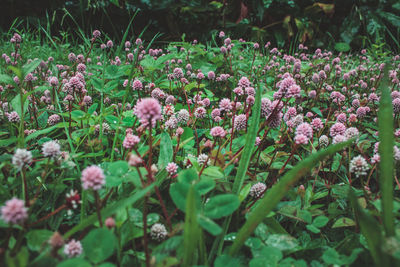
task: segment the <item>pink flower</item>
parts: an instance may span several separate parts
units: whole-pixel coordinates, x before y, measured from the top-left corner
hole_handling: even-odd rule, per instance
[[[105,183],[105,176],[102,169],[96,165],[92,165],[92,166],[85,168],[82,172],[81,181],[82,179],[82,187],[86,190],[90,189],[97,190],[101,189],[102,187]]]
[[[301,124],[297,126],[296,131],[296,136],[300,134],[301,134],[307,137],[307,139],[311,139],[313,135],[313,131],[311,125],[307,123],[301,123]]]
[[[213,127],[210,131],[210,134],[214,137],[219,137],[223,138],[226,134],[225,130],[221,127],[219,126],[215,126],[217,127]]]
[[[172,162],[170,163],[168,163],[166,167],[166,169],[169,174],[170,175],[172,176],[176,174],[178,169],[178,165],[176,163]]]
[[[132,148],[137,144],[139,143],[140,139],[138,136],[134,135],[129,133],[129,134],[126,135],[124,140],[123,143],[123,147],[127,149],[131,149]]]
[[[300,144],[307,144],[309,139],[303,134],[296,134],[295,138],[294,139],[295,143],[299,145]]]
[[[161,107],[157,99],[151,98],[145,98],[139,101],[138,101],[135,108],[137,117],[141,120],[142,123],[149,123],[150,120],[154,124],[156,120],[160,120],[161,118]]]
[[[245,114],[241,114],[237,116],[236,115],[234,122],[234,126],[235,130],[241,130],[246,129],[247,119],[246,115]]]
[[[1,216],[4,221],[4,222],[8,223],[19,224],[23,223],[28,217],[28,210],[25,206],[24,201],[14,197],[10,200],[6,201],[5,206],[1,207]]]
[[[78,256],[81,254],[83,250],[80,241],[75,241],[73,238],[69,243],[65,245],[64,249],[64,253],[70,258]]]
[[[340,122],[338,122],[334,124],[330,129],[330,136],[333,137],[337,135],[344,135],[346,130],[346,126],[342,123]]]
[[[114,218],[110,217],[108,217],[105,221],[105,223],[106,227],[110,229],[115,227],[116,223],[115,225],[115,221]]]
[[[245,88],[250,86],[250,82],[248,78],[247,77],[243,77],[239,80],[238,85],[240,87]]]

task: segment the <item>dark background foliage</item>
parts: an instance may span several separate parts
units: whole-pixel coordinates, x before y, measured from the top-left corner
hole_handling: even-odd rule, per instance
[[[50,35],[77,34],[79,28],[85,35],[98,28],[115,40],[121,39],[132,17],[138,12],[128,32],[136,36],[143,32],[143,38],[149,40],[156,34],[161,33],[158,41],[180,40],[184,33],[186,40],[197,39],[204,42],[208,40],[222,29],[232,37],[262,42],[270,41],[275,45],[281,48],[291,49],[301,42],[311,47],[333,48],[337,44],[347,44],[355,50],[375,44],[382,44],[398,53],[400,49],[400,2],[396,0],[339,0],[335,1],[325,0],[222,0],[216,1],[194,0],[41,0],[1,0],[0,5],[0,26],[3,31],[8,31],[11,26],[33,29],[45,29]]]

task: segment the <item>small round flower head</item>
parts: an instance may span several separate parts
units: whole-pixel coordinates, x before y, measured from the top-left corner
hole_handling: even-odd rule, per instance
[[[80,196],[76,190],[71,189],[69,193],[66,194],[66,204],[68,211],[69,215],[72,215],[72,210],[76,210],[79,206],[81,203],[81,201]]]
[[[92,165],[84,169],[82,172],[81,181],[82,179],[82,187],[86,190],[90,189],[97,190],[101,189],[102,187],[105,183],[105,176],[102,169],[96,165]]]
[[[234,128],[237,130],[242,130],[246,129],[247,118],[245,114],[239,114],[241,115],[236,116],[234,122]]]
[[[176,136],[180,136],[184,133],[184,129],[180,127],[176,129],[176,134],[175,132]]]
[[[319,145],[322,147],[327,147],[329,144],[329,139],[326,135],[322,135],[319,139]]]
[[[167,237],[168,233],[165,226],[164,225],[160,223],[157,223],[153,225],[150,230],[150,235],[153,240],[160,241],[164,240]]]
[[[207,154],[200,154],[197,159],[198,164],[201,165],[205,164],[206,163],[208,165],[212,164],[211,163],[211,162]]]
[[[29,165],[32,161],[32,156],[31,152],[25,149],[20,149],[18,148],[13,156],[12,160],[12,164],[19,170],[20,170],[25,166]]]
[[[308,143],[309,139],[306,135],[299,133],[301,134],[296,134],[295,138],[294,139],[295,143],[298,145],[304,144],[305,146]]]
[[[247,77],[243,77],[239,80],[238,85],[239,86],[243,88],[249,87],[250,86],[250,82],[248,78]]]
[[[60,248],[64,245],[64,240],[62,236],[59,232],[54,232],[53,234],[48,241],[49,245],[54,249],[58,250]]]
[[[350,139],[353,138],[358,137],[359,133],[358,129],[354,127],[349,127],[351,128],[346,129],[345,134],[346,139]]]
[[[176,163],[172,162],[170,163],[168,163],[166,167],[166,169],[169,174],[170,175],[172,176],[176,174],[178,169],[178,165]]]
[[[81,241],[75,241],[73,238],[70,242],[65,245],[64,249],[64,253],[70,258],[76,257],[82,254],[83,248],[82,250],[82,246],[80,242]]]
[[[177,119],[179,123],[187,123],[187,120],[188,122],[190,116],[189,112],[185,109],[181,109],[177,114]]]
[[[130,133],[128,133],[125,137],[125,138],[123,142],[123,147],[127,149],[131,149],[132,148],[137,144],[140,142],[140,138],[137,136]]]
[[[313,131],[311,125],[307,123],[302,123],[298,125],[296,129],[296,135],[302,134],[304,135],[309,139],[311,139],[313,135]]]
[[[331,126],[330,130],[330,134],[332,138],[333,137],[337,135],[344,135],[346,130],[346,126],[342,123],[340,122],[336,122],[335,124]]]
[[[58,114],[55,114],[51,115],[48,119],[48,123],[49,125],[53,125],[57,124],[60,120],[61,119],[59,115]]]
[[[171,116],[165,123],[165,128],[168,129],[174,129],[178,127],[178,121],[176,117],[175,116]]]
[[[362,175],[366,175],[369,168],[367,161],[360,155],[353,158],[350,163],[350,172],[353,173],[358,177]]]
[[[134,91],[141,90],[143,89],[143,86],[141,81],[136,79],[133,83],[132,87]]]
[[[12,122],[16,123],[20,121],[20,119],[19,114],[15,111],[12,112],[7,115],[8,120],[11,122]]]
[[[225,110],[227,111],[231,110],[232,106],[231,104],[231,100],[227,98],[225,98],[221,100],[219,104],[219,106],[221,110]]]
[[[28,210],[25,206],[24,201],[14,197],[10,200],[6,201],[5,205],[1,208],[1,217],[3,221],[9,224],[20,224],[24,222],[28,217]]]
[[[204,118],[208,115],[207,114],[206,109],[202,107],[198,107],[195,111],[194,116],[195,114],[195,117],[199,119]]]
[[[217,127],[213,127],[210,131],[211,136],[215,137],[219,137],[223,138],[226,134],[225,130],[221,127],[219,126],[215,126]]]
[[[50,157],[54,159],[58,157],[61,154],[59,142],[53,140],[47,142],[42,145],[42,152],[45,157]]]
[[[267,188],[265,184],[261,182],[259,182],[255,184],[251,187],[249,195],[252,197],[255,198],[261,198],[263,196],[266,189]]]
[[[114,218],[110,217],[108,217],[105,221],[105,223],[106,227],[110,229],[115,227],[116,223],[115,225],[115,221]]]
[[[311,124],[313,128],[313,129],[317,130],[317,131],[322,129],[323,127],[323,123],[320,118],[314,118],[311,123]]]
[[[139,101],[138,101],[135,108],[136,114],[139,119],[144,122],[149,122],[150,120],[154,122],[161,119],[161,107],[157,99],[151,98],[145,98]]]
[[[138,156],[134,154],[131,154],[129,158],[129,161],[128,162],[130,166],[132,166],[136,167],[140,166],[143,162],[142,158],[141,158]]]
[[[334,136],[332,142],[332,144],[335,144],[347,141],[347,140],[346,136],[338,134],[339,135]]]
[[[99,38],[101,36],[101,32],[98,30],[94,30],[93,34],[93,38]]]

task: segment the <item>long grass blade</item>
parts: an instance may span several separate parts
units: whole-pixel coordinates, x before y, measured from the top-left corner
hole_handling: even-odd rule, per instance
[[[379,152],[381,159],[379,165],[380,174],[379,178],[382,197],[382,211],[383,223],[386,234],[386,236],[395,236],[393,207],[393,198],[394,190],[393,185],[394,181],[393,177],[394,163],[393,157],[394,135],[394,128],[393,109],[391,96],[389,88],[388,65],[387,63],[384,69],[384,76],[380,85],[381,95],[378,116],[379,138],[380,142],[379,147]]]
[[[252,234],[254,230],[264,219],[268,214],[279,202],[285,195],[292,185],[298,181],[304,175],[311,170],[311,168],[326,157],[340,151],[355,140],[352,139],[345,142],[334,145],[326,149],[313,154],[308,157],[297,165],[283,176],[280,181],[267,191],[265,195],[259,202],[257,206],[249,216],[246,222],[239,231],[233,244],[229,251],[230,255],[236,254],[250,235]]]
[[[187,195],[186,206],[185,218],[184,231],[184,245],[183,266],[192,266],[196,264],[197,258],[197,250],[200,238],[201,231],[197,221],[196,203],[195,194],[196,192],[193,186],[191,186]]]
[[[368,246],[369,250],[376,265],[377,266],[388,266],[389,259],[382,251],[383,236],[382,235],[380,226],[376,220],[370,215],[364,212],[360,206],[355,195],[354,191],[350,188],[349,197],[350,201],[354,211],[356,219],[360,227],[362,233],[366,239]]]

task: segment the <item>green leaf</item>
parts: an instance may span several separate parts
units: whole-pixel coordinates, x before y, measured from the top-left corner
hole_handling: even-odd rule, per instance
[[[322,228],[323,227],[328,223],[329,220],[330,219],[325,216],[319,216],[315,218],[312,224],[314,226],[318,228]]]
[[[221,267],[234,266],[238,267],[243,266],[238,258],[235,258],[231,256],[227,255],[221,255],[217,257],[214,263],[214,267]]]
[[[48,230],[43,229],[41,230],[33,230],[27,233],[26,237],[27,241],[27,245],[30,250],[35,251],[39,251],[44,248],[44,246],[53,234],[53,232]]]
[[[83,250],[85,251],[85,255],[94,263],[96,264],[101,262],[113,255],[117,242],[116,238],[113,233],[109,230],[104,228],[98,228],[100,229],[95,229],[90,232],[82,241]]]
[[[129,170],[129,166],[127,162],[125,161],[115,161],[117,162],[112,162],[108,167],[108,172],[115,176],[121,176],[125,175],[128,171]]]
[[[68,259],[58,264],[57,267],[92,267],[92,265],[87,261],[81,258],[71,258],[73,259]]]
[[[11,254],[10,251],[7,251],[5,259],[6,266],[9,267],[24,267],[28,265],[29,257],[29,253],[27,248],[26,247],[22,247],[16,255],[12,256],[9,254]]]
[[[246,200],[246,198],[250,192],[252,185],[253,184],[249,183],[241,189],[238,198],[239,196],[239,201],[242,202],[245,198]]]
[[[216,186],[216,182],[213,179],[209,178],[202,178],[199,182],[194,185],[194,186],[196,190],[200,195],[204,195],[211,191]]]
[[[279,249],[281,251],[287,250],[291,250],[299,246],[299,243],[296,238],[293,237],[287,234],[273,234],[268,236],[267,240],[265,241],[266,245]]]
[[[13,110],[17,112],[21,119],[24,118],[24,114],[25,114],[28,108],[29,102],[29,101],[27,98],[24,103],[24,107],[23,114],[21,114],[21,98],[19,94],[17,94],[11,101],[11,105],[13,109]]]
[[[172,161],[173,153],[173,148],[171,139],[168,133],[164,132],[161,134],[160,149],[160,154],[158,160],[158,164],[157,164],[160,169],[164,169],[167,165],[169,163]]]
[[[205,215],[213,219],[217,219],[231,214],[238,208],[240,204],[239,200],[237,196],[232,194],[224,194],[222,195],[218,195],[210,198],[208,202],[205,204],[204,211]]]
[[[95,112],[98,106],[98,103],[94,103],[94,104],[90,106],[87,113],[91,115]]]
[[[224,174],[221,172],[219,167],[215,166],[212,166],[205,168],[202,174],[202,175],[210,177],[214,179],[222,179],[224,178]]]
[[[342,255],[341,255],[333,248],[329,248],[323,253],[322,258],[326,264],[331,265],[336,265],[340,266],[345,265],[349,266],[351,264],[357,259],[358,255],[359,254],[363,251],[361,248],[357,248],[353,250],[350,256]]]
[[[318,234],[316,233],[320,233],[320,229],[311,224],[312,225],[306,225],[306,228],[313,233]]]
[[[349,218],[342,217],[335,221],[335,222],[332,227],[333,228],[347,227],[354,226],[356,225],[354,221],[355,220],[353,220]]]
[[[351,48],[349,44],[344,42],[336,42],[334,48],[339,52],[346,52],[350,51]]]
[[[215,236],[220,234],[222,232],[222,228],[216,223],[210,219],[200,214],[199,213],[197,219],[200,226],[205,230],[211,234]]]
[[[4,74],[0,74],[0,83],[6,84],[10,84],[15,85],[15,84],[12,77],[8,75]]]
[[[38,123],[40,128],[45,128],[47,125],[49,115],[48,115],[47,111],[44,111],[37,119]]]
[[[121,71],[120,71],[118,66],[114,65],[110,65],[106,67],[105,76],[106,79],[116,79],[124,75],[125,74]]]
[[[22,67],[22,73],[24,79],[28,74],[32,72],[39,66],[42,61],[41,59],[36,59],[31,62],[26,64]]]

